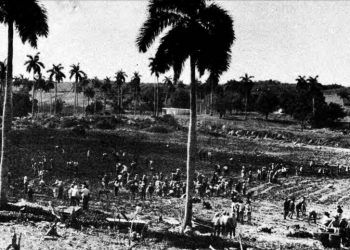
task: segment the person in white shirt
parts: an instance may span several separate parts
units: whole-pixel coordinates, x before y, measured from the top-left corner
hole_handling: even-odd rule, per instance
[[[71,200],[73,201],[73,206],[79,206],[80,197],[80,193],[79,190],[78,185],[75,185],[72,191],[72,196]]]
[[[24,191],[25,196],[26,195],[28,190],[28,186],[29,182],[28,181],[28,177],[26,176],[25,175],[23,179]]]
[[[70,206],[73,206],[74,204],[74,202],[72,198],[72,194],[74,186],[72,183],[68,191],[68,198],[70,202]]]

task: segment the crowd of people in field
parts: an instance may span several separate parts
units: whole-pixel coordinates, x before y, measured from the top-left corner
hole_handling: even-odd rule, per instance
[[[121,150],[112,153],[115,164],[110,170],[105,173],[100,181],[102,189],[98,190],[99,195],[106,193],[106,190],[113,189],[114,195],[117,197],[121,189],[129,191],[131,201],[137,198],[143,200],[150,199],[154,196],[163,197],[180,197],[184,195],[186,188],[184,177],[179,168],[172,173],[166,175],[162,172],[156,172],[154,169],[154,163],[152,159],[148,159],[142,164],[136,159],[125,152]],[[194,184],[195,193],[200,198],[217,196],[230,197],[233,201],[238,196],[242,195],[250,198],[253,192],[248,192],[251,181],[256,181],[274,183],[279,183],[279,178],[294,175],[303,175],[312,172],[322,175],[330,174],[330,169],[327,163],[322,166],[317,166],[312,162],[307,166],[297,166],[293,167],[280,163],[273,163],[268,166],[264,166],[254,170],[246,168],[243,165],[240,170],[240,178],[234,177],[233,171],[237,171],[237,167],[233,163],[234,159],[231,157],[226,165],[212,164],[213,168],[212,172],[206,175],[200,172],[196,172],[193,180]],[[56,167],[54,158],[49,158],[44,154],[35,159],[33,158],[31,162],[33,173],[39,187],[46,186],[45,176]],[[79,171],[80,165],[78,161],[68,160],[66,163],[66,171],[70,172],[75,179],[79,180]],[[59,199],[64,198],[64,185],[62,181],[57,180],[53,185],[53,196]],[[33,186],[34,182],[30,182],[26,175],[23,180],[24,184],[24,190],[30,200],[33,198]],[[78,181],[75,181],[70,185],[69,190],[76,188],[87,189],[89,185],[86,181],[78,185]],[[212,162],[212,153],[207,151],[203,157],[203,152],[199,151],[199,156],[202,161],[204,156]],[[55,150],[64,154],[64,149],[56,145]],[[349,169],[341,166],[338,169],[338,174]],[[91,150],[86,151],[86,159],[89,160],[91,156]],[[106,159],[110,155],[106,153],[102,153],[101,160]],[[77,199],[73,198],[71,204],[75,204]],[[67,198],[71,198],[71,190]],[[9,179],[11,175],[9,172]]]
[[[318,165],[311,161],[307,166],[292,166],[281,163],[272,163],[257,169],[243,166],[238,167],[234,162],[233,158],[227,159],[227,164],[222,165],[213,163],[213,155],[209,152],[205,153],[199,152],[199,159],[211,161],[212,170],[208,172],[195,172],[193,184],[195,196],[194,200],[203,201],[204,208],[211,209],[210,203],[205,201],[214,196],[224,197],[233,201],[231,207],[218,213],[214,216],[213,223],[217,233],[227,232],[234,236],[237,223],[252,223],[253,208],[252,204],[253,196],[257,194],[257,190],[251,189],[252,182],[261,183],[281,184],[285,179],[291,176],[316,175],[329,177],[349,171],[348,167],[341,166],[331,168],[328,164]],[[165,173],[155,170],[155,162],[151,159],[147,159],[143,162],[122,150],[111,153],[102,153],[99,157],[100,161],[112,160],[109,169],[105,169],[98,181],[99,187],[95,186],[93,191],[97,200],[103,195],[118,199],[121,192],[128,194],[131,202],[150,200],[156,197],[165,198],[180,198],[185,196],[186,188],[185,176],[179,168],[169,173]],[[67,200],[67,204],[73,206],[80,206],[84,209],[88,209],[91,196],[89,181],[81,181],[83,168],[79,162],[71,159],[66,161],[65,171],[70,174],[73,179],[72,183],[66,183],[61,180],[52,180],[47,177],[52,176],[51,172],[57,168],[55,158],[42,154],[31,159],[31,167],[33,172],[31,181],[28,176],[23,176],[23,190],[28,200],[32,201],[34,193],[49,188],[53,197],[59,200]],[[308,216],[310,221],[316,222],[317,212],[311,209],[307,209],[307,200],[305,196],[298,201],[294,198],[286,198],[284,205],[284,219],[292,219],[295,215],[297,219]],[[87,150],[85,163],[90,161],[93,151]],[[56,146],[54,150],[61,154],[65,153],[63,148]],[[341,213],[333,222],[336,226],[338,220],[342,221],[340,217]],[[13,175],[9,172],[9,181],[11,185]]]

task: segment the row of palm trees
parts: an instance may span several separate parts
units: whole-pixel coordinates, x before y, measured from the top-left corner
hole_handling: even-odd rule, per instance
[[[72,89],[74,93],[74,114],[77,114],[78,104],[78,94],[82,92],[87,98],[87,105],[89,105],[89,101],[96,96],[96,90],[102,93],[105,108],[107,97],[111,97],[115,99],[120,113],[123,109],[123,88],[127,80],[127,75],[122,69],[115,73],[115,81],[112,81],[110,77],[107,77],[102,81],[96,78],[92,79],[88,79],[87,75],[80,67],[79,63],[70,66],[69,75],[70,80],[74,79],[73,85]],[[42,98],[43,92],[49,92],[54,88],[54,105],[50,101],[50,114],[51,112],[51,107],[54,106],[54,114],[57,113],[56,107],[58,91],[58,85],[63,82],[66,76],[63,72],[64,68],[61,64],[53,65],[51,69],[47,70],[48,75],[48,79],[47,81],[43,75],[44,63],[40,61],[40,54],[39,52],[34,55],[27,55],[28,60],[24,64],[28,73],[33,75],[33,80],[31,81],[22,75],[19,77],[15,78],[14,85],[15,87],[24,86],[30,91],[32,91],[32,100],[36,99],[36,92],[40,90],[41,107],[43,107],[42,102]],[[135,115],[140,103],[141,80],[141,76],[138,72],[134,72],[129,84],[130,84],[133,95],[133,111]],[[175,84],[170,77],[165,76],[163,83],[166,90],[165,101],[167,105],[169,96],[175,91]],[[159,106],[159,73],[156,73],[157,77],[157,83],[154,87],[154,111],[156,116],[158,116]],[[35,114],[35,102],[32,101],[32,118]],[[3,70],[0,69],[0,74],[6,70],[6,64]],[[112,91],[113,84],[116,88],[116,91]],[[152,75],[156,70],[151,68],[151,69]],[[83,109],[85,107],[83,99]]]

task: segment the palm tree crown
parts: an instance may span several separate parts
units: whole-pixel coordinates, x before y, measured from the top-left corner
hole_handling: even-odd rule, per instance
[[[49,74],[50,72],[49,79],[51,80],[55,80],[57,82],[62,82],[64,78],[66,78],[65,74],[61,71],[65,68],[60,64],[57,65],[53,64],[52,68],[47,71]]]
[[[28,59],[28,60],[23,64],[27,66],[26,69],[27,72],[30,73],[33,71],[33,74],[41,74],[41,69],[46,67],[44,66],[45,65],[41,62],[39,57],[40,53],[38,52],[35,56],[27,55]]]
[[[39,4],[37,0],[0,0],[0,22],[9,25],[14,25],[16,28],[23,43],[28,42],[32,47],[37,48],[37,42],[39,37],[47,37],[49,31],[47,19],[47,11],[43,6]]]
[[[116,74],[115,79],[116,77],[116,83],[119,87],[123,85],[126,81],[127,75],[123,70],[119,70]]]
[[[159,62],[159,68],[162,73],[167,70],[171,65],[178,76],[181,72],[185,61],[189,56],[192,56],[201,75],[207,70],[215,70],[219,75],[228,69],[230,58],[231,46],[235,38],[233,28],[233,21],[226,11],[214,3],[204,0],[195,0],[191,1],[183,0],[151,0],[148,7],[149,13],[148,18],[143,25],[137,38],[136,42],[140,52],[146,52],[160,34],[169,27],[172,27],[162,38],[154,60]]]
[[[74,76],[76,80],[76,82],[80,82],[81,81],[86,77],[86,73],[80,69],[80,67],[79,62],[78,64],[74,64],[70,66],[71,68],[69,72],[70,73],[70,77],[68,78],[72,79]]]

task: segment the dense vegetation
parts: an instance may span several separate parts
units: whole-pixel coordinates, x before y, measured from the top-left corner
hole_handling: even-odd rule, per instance
[[[339,119],[345,117],[346,113],[340,105],[332,103],[326,104],[322,91],[330,91],[335,90],[341,98],[348,98],[349,94],[346,88],[339,85],[322,85],[314,78],[299,77],[296,84],[283,83],[274,80],[260,81],[252,81],[251,86],[247,87],[243,80],[232,80],[212,87],[209,80],[203,83],[198,80],[197,99],[197,104],[201,113],[211,114],[215,113],[222,117],[232,114],[245,112],[259,112],[267,119],[271,113],[279,110],[295,119],[304,127],[309,124],[315,127],[321,127],[334,126]],[[127,110],[134,110],[138,114],[154,114],[161,112],[162,107],[189,108],[190,103],[189,86],[180,81],[175,84],[170,77],[165,77],[161,84],[151,83],[142,83],[142,79],[135,84],[134,78],[121,84],[118,78],[114,81],[108,78],[101,80],[97,78],[92,79],[84,78],[77,82],[77,87],[71,90],[83,94],[86,100],[86,106],[82,107],[87,114],[102,113],[123,113]],[[53,81],[40,79],[41,83],[36,83],[22,76],[15,78],[14,85],[17,86],[17,91],[21,96],[26,95],[28,96],[34,85],[41,94],[50,91],[54,86]],[[14,99],[14,105],[19,108],[22,112],[15,112],[13,116],[25,116],[31,110],[21,105],[31,105],[31,101],[18,103]],[[57,99],[56,104],[57,113],[62,113],[65,100]],[[35,99],[35,111],[40,112],[44,104],[40,101]]]

